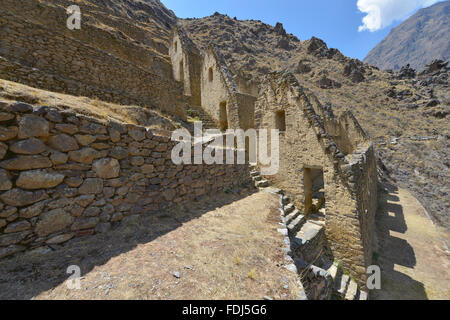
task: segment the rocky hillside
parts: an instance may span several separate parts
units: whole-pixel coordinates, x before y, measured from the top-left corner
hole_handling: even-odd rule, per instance
[[[450,58],[450,1],[444,1],[427,8],[421,10],[397,27],[392,30],[389,35],[368,54],[364,61],[369,64],[374,65],[382,69],[391,69],[398,70],[404,65],[409,64],[416,69],[422,68],[427,63],[435,59],[439,59],[446,60]]]
[[[286,32],[281,22],[274,27],[255,20],[240,21],[223,14],[217,13],[211,16],[199,19],[185,19],[179,21],[189,36],[199,48],[205,48],[212,40],[223,54],[232,72],[257,82],[259,77],[269,71],[286,68],[294,72],[300,84],[316,95],[322,104],[331,106],[339,112],[350,109],[375,142],[380,156],[391,176],[401,185],[410,189],[422,201],[437,220],[446,226],[450,226],[450,221],[447,213],[450,206],[448,195],[450,191],[448,184],[449,132],[448,121],[450,97],[448,93],[448,70],[443,62],[437,62],[429,66],[426,73],[418,75],[415,70],[405,68],[399,73],[389,73],[357,60],[346,57],[336,49],[329,48],[322,40],[315,38],[303,41]]]

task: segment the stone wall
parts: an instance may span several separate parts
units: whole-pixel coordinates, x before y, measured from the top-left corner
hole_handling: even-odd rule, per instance
[[[353,153],[345,155],[334,138],[327,130],[323,120],[325,112],[323,109],[320,116],[314,109],[323,107],[319,105],[313,106],[304,90],[299,85],[291,73],[272,73],[263,79],[255,109],[255,120],[256,128],[277,129],[276,113],[284,110],[286,131],[280,133],[280,169],[276,175],[264,177],[279,188],[288,192],[293,199],[297,208],[306,213],[310,212],[306,192],[307,187],[305,179],[306,169],[322,170],[324,183],[325,199],[326,238],[334,258],[340,261],[344,269],[348,270],[362,288],[365,288],[366,268],[371,262],[371,251],[376,205],[377,177],[374,150],[369,142],[350,141],[351,134],[345,137],[351,145],[357,145]],[[339,119],[327,119],[339,124]],[[334,134],[340,134],[337,130]]]
[[[236,99],[238,107],[239,123],[239,128],[246,130],[251,128],[255,128],[254,119],[255,109],[255,105],[257,98],[253,96],[248,95],[239,93],[236,93]]]
[[[169,47],[169,54],[171,58],[172,64],[173,75],[176,81],[182,82],[184,86],[184,93],[188,98],[189,103],[196,106],[201,106],[201,78],[202,58],[199,51],[181,29],[175,28],[172,33],[170,46]]]
[[[34,108],[28,104],[0,102],[0,259],[13,253],[49,244],[60,244],[73,238],[107,231],[126,216],[141,214],[156,214],[160,211],[191,201],[202,195],[213,194],[230,187],[249,182],[250,178],[247,165],[174,165],[171,159],[171,151],[176,142],[170,141],[169,137],[156,135],[142,127],[112,122],[104,122],[85,116],[46,107]]]
[[[59,34],[45,26],[33,22],[7,12],[1,12],[0,19],[0,53],[3,57],[0,61],[0,77],[9,80],[52,91],[98,98],[102,100],[125,104],[135,104],[147,107],[159,109],[164,112],[185,118],[185,106],[183,102],[183,89],[181,84],[163,76],[164,72],[159,68],[153,72],[101,50],[90,46],[83,42],[63,34]]]

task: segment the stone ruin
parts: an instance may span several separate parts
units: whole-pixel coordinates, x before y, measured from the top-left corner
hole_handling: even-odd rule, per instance
[[[172,62],[174,77],[183,83],[186,100],[211,119],[215,128],[225,129],[278,129],[280,133],[280,171],[274,176],[260,177],[258,171],[252,174],[257,186],[264,187],[271,185],[281,190],[290,203],[283,208],[285,216],[284,221],[291,239],[294,259],[300,265],[317,265],[327,269],[336,261],[353,278],[362,289],[366,288],[367,268],[372,262],[372,246],[375,214],[377,207],[377,167],[373,144],[350,111],[345,112],[336,117],[330,107],[322,106],[315,96],[301,87],[295,77],[288,71],[271,72],[251,84],[230,72],[227,63],[214,43],[210,43],[204,52],[197,48],[180,27],[176,27],[173,31],[169,52]],[[311,231],[316,237],[307,238]]]
[[[338,284],[335,291],[347,298],[364,297],[367,276],[366,269],[372,263],[372,243],[377,194],[377,171],[373,146],[350,111],[336,116],[330,108],[321,105],[315,96],[300,86],[294,76],[288,71],[270,73],[259,79],[248,79],[231,73],[224,58],[213,42],[203,51],[198,49],[180,28],[174,28],[169,49],[174,84],[152,71],[136,70],[135,66],[104,62],[104,67],[135,75],[136,82],[125,80],[129,90],[114,91],[123,85],[119,76],[105,81],[92,78],[87,87],[73,87],[73,80],[53,78],[38,86],[49,89],[63,87],[57,90],[73,94],[96,93],[101,98],[126,103],[142,100],[184,119],[186,112],[183,99],[207,127],[221,129],[278,129],[280,133],[280,171],[274,176],[261,176],[259,170],[245,165],[175,165],[171,160],[171,151],[175,144],[170,137],[136,125],[107,121],[49,107],[34,107],[22,102],[0,101],[0,259],[24,251],[67,242],[72,238],[106,232],[115,224],[130,216],[161,211],[228,188],[253,182],[261,189],[270,186],[281,195],[282,223],[286,231],[287,258],[301,275],[309,298],[329,298],[333,281]],[[16,79],[21,73],[10,66],[11,60],[0,59],[2,74],[12,81],[35,84],[34,76],[42,80],[39,69],[23,70],[27,77]],[[12,56],[13,32],[3,40],[3,56]],[[79,48],[86,51],[85,58],[87,65],[98,58],[92,48]],[[47,30],[35,27],[36,36],[48,37]],[[14,23],[14,17],[6,15],[1,17],[21,29],[21,23]],[[70,70],[54,70],[54,74],[67,74]],[[72,64],[62,62],[57,64],[61,69]],[[338,272],[337,265],[347,273]],[[88,79],[91,75],[79,75]]]

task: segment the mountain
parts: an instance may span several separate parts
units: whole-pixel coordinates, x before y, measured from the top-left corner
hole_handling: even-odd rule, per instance
[[[450,58],[450,1],[444,1],[427,8],[421,10],[397,27],[393,29],[387,37],[373,49],[369,53],[363,62],[379,67],[384,70],[391,69],[397,70],[406,64],[410,64],[412,68],[418,70],[428,63],[435,59],[439,59],[446,60]]]

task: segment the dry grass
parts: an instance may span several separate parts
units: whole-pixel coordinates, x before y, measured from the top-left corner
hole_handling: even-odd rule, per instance
[[[116,121],[133,124],[142,125],[153,129],[172,130],[180,125],[169,116],[164,115],[157,110],[151,110],[136,106],[123,105],[102,101],[96,98],[81,97],[42,90],[6,80],[0,79],[0,100],[13,101],[17,100],[40,106],[46,106],[53,107],[60,110],[66,110],[94,117],[103,120],[107,120],[111,119]]]
[[[189,209],[160,213],[159,217],[143,217],[110,233],[73,241],[60,250],[33,257],[31,253],[0,264],[0,273],[9,278],[4,280],[0,275],[0,298],[73,299],[250,299],[262,299],[265,295],[277,299],[296,299],[299,295],[297,276],[284,269],[284,254],[281,249],[285,246],[282,235],[277,232],[279,217],[279,197],[265,192],[248,195],[219,194],[209,200],[209,204],[204,202],[198,203]],[[81,290],[69,290],[63,281],[69,277],[63,273],[69,264],[80,264],[83,274]],[[34,268],[39,275],[37,279],[25,271]],[[49,284],[59,273],[59,281]],[[173,276],[178,271],[180,278]]]

